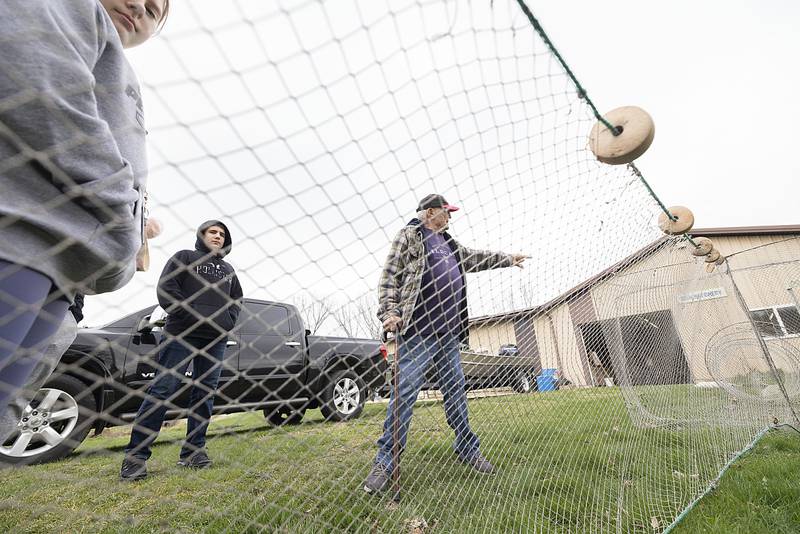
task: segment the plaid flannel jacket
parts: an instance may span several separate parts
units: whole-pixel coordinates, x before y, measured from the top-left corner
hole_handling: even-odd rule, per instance
[[[393,315],[403,318],[400,334],[404,334],[408,329],[421,289],[423,274],[426,267],[426,254],[422,236],[421,221],[415,218],[397,233],[392,243],[381,274],[378,299],[379,305],[377,315],[381,322]],[[475,250],[462,246],[446,232],[443,235],[458,259],[459,269],[463,277],[465,273],[513,266],[513,255],[498,252]],[[461,330],[461,339],[466,341],[468,321],[466,294],[466,279],[464,279],[464,296],[460,304]]]

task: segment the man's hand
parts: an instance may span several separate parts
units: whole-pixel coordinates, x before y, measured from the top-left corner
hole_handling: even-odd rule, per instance
[[[386,332],[397,332],[402,324],[402,318],[394,315],[390,315],[383,323],[383,327]]]
[[[524,268],[524,266],[522,265],[526,258],[530,258],[531,256],[530,255],[518,253],[519,254],[512,254],[512,266],[515,266],[520,268]]]
[[[162,231],[162,225],[159,220],[151,217],[146,218],[145,231],[145,235],[146,239],[152,239],[159,236]]]

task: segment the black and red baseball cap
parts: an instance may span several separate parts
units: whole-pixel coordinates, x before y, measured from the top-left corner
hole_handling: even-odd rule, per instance
[[[456,206],[449,204],[442,195],[436,194],[431,194],[424,197],[418,204],[417,211],[422,211],[431,208],[442,208],[446,209],[450,212],[458,211],[460,208]]]

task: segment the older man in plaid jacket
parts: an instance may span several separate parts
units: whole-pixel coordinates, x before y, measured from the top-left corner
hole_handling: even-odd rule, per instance
[[[386,489],[393,466],[392,462],[394,403],[398,402],[399,439],[400,449],[404,448],[412,415],[413,406],[425,379],[425,373],[432,362],[436,367],[439,388],[443,393],[446,418],[455,435],[454,449],[458,459],[481,473],[492,473],[495,467],[480,454],[478,438],[469,425],[463,372],[460,360],[459,344],[466,340],[468,321],[464,273],[489,269],[522,265],[526,255],[473,250],[461,245],[446,232],[451,213],[460,209],[448,203],[441,195],[433,194],[421,199],[416,216],[394,238],[381,275],[378,314],[385,330],[398,334],[399,399],[392,394],[384,424],[384,431],[377,444],[379,448],[374,464],[364,484],[364,490],[371,494]]]

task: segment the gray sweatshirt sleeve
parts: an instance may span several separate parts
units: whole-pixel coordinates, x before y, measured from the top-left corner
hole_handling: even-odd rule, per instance
[[[0,135],[0,149],[7,156],[2,173],[13,172],[13,160],[34,162],[50,176],[55,187],[94,215],[101,223],[132,225],[134,205],[138,198],[131,166],[122,156],[108,123],[100,118],[95,92],[103,89],[97,87],[93,70],[106,45],[109,31],[115,31],[98,2],[87,0],[54,1],[50,0],[3,0],[0,4]]]

